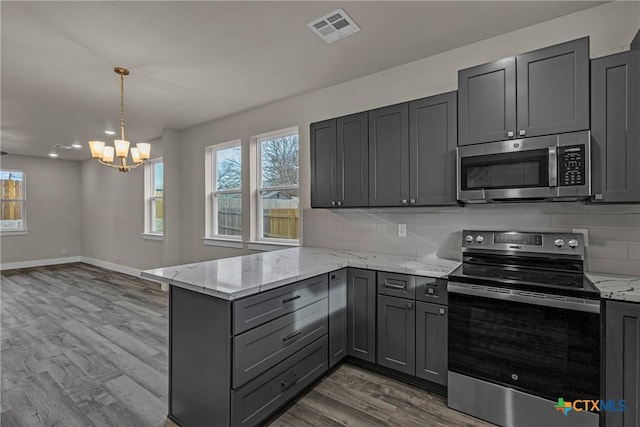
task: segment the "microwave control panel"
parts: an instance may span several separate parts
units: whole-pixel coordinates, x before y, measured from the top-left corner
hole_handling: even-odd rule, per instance
[[[578,186],[585,185],[585,145],[574,145],[570,146],[558,147],[558,184],[561,186]]]

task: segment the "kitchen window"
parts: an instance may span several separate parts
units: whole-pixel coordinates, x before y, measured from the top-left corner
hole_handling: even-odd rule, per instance
[[[24,171],[2,169],[0,172],[0,183],[2,187],[2,193],[0,201],[0,231],[2,235],[23,234],[27,232],[25,216],[25,206],[26,202],[25,193],[25,176]]]
[[[161,239],[163,235],[164,227],[163,196],[163,161],[161,157],[147,162],[145,165],[145,231],[142,236],[151,239]]]
[[[225,245],[224,241],[235,240],[240,241],[242,237],[242,162],[241,158],[242,152],[240,139],[208,147],[205,167],[209,177],[205,187],[207,196],[206,209],[207,222],[205,226],[206,230],[205,244],[241,247],[241,243]]]
[[[297,244],[299,237],[299,144],[298,131],[297,127],[264,135],[257,137],[257,193],[256,237],[260,241],[265,242],[291,244]]]

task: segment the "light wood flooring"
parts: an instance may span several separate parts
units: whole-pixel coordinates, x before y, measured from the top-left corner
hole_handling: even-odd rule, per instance
[[[168,324],[167,295],[151,282],[81,263],[3,271],[0,279],[1,337],[1,409],[0,424],[4,427],[74,426],[83,427],[99,426],[118,427],[132,426],[167,427],[175,425],[167,420]],[[415,387],[345,364],[323,380],[284,413],[271,422],[271,426],[489,426],[483,422],[448,409],[444,398]]]

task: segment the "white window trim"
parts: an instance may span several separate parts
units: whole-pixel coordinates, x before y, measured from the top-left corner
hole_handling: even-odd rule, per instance
[[[24,170],[12,169],[6,169],[2,168],[1,170],[7,172],[18,172],[22,174],[22,195],[21,199],[0,199],[0,201],[20,201],[22,204],[21,214],[22,216],[22,228],[18,229],[0,230],[0,236],[11,236],[28,235],[29,231],[27,227],[27,206],[26,183],[26,173]]]
[[[270,245],[279,245],[283,247],[294,247],[300,245],[300,239],[289,239],[267,238],[262,235],[263,229],[262,201],[261,196],[263,192],[297,189],[300,198],[300,185],[290,186],[262,187],[261,152],[261,142],[269,139],[297,134],[299,144],[300,138],[299,130],[298,126],[288,128],[256,135],[252,139],[255,143],[255,155],[254,159],[255,163],[256,181],[255,196],[251,197],[253,203],[255,203],[255,221],[251,221],[256,230],[252,233],[253,239],[248,246],[249,249],[262,250],[273,250],[266,246],[261,246],[261,244]],[[298,171],[300,171],[300,156],[298,159]],[[298,235],[302,232],[299,228]],[[300,205],[298,209],[300,212]]]
[[[154,196],[154,183],[155,179],[154,174],[154,166],[156,163],[163,162],[163,158],[161,157],[149,160],[145,165],[144,176],[145,193],[144,210],[145,219],[144,222],[144,232],[141,233],[143,238],[149,240],[162,240],[164,235],[163,232],[152,231],[155,214],[155,201],[158,199],[164,199],[164,197]]]
[[[202,239],[204,245],[238,248],[243,248],[243,234],[239,235],[228,235],[215,233],[218,227],[217,221],[216,194],[225,194],[240,193],[242,198],[243,192],[242,185],[239,189],[229,190],[216,190],[217,185],[216,180],[217,176],[216,172],[216,152],[226,149],[236,147],[240,147],[242,160],[242,145],[240,139],[230,141],[206,147],[205,164],[205,170],[207,177],[205,181],[205,235]]]

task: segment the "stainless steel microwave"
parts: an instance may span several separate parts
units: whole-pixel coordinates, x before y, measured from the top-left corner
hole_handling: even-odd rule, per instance
[[[591,141],[590,130],[561,134],[463,146],[457,148],[457,166],[458,178],[457,199],[466,203],[482,203],[508,201],[576,200],[591,197]]]

